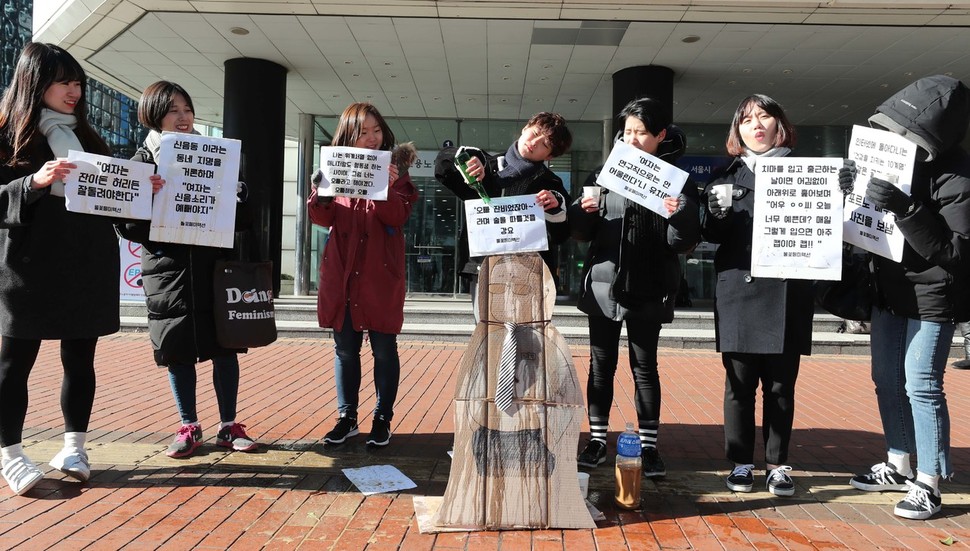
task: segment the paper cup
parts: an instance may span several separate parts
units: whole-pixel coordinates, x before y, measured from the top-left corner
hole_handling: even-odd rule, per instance
[[[589,473],[583,472],[579,472],[577,473],[580,491],[584,500],[588,497],[588,492],[590,476]]]
[[[583,186],[583,198],[592,198],[598,201],[600,197],[601,189],[599,186]]]
[[[871,177],[883,180],[891,183],[894,185],[898,185],[898,175],[894,174],[891,174],[875,170],[871,170]]]
[[[712,186],[711,191],[723,206],[728,207],[732,205],[732,184],[722,184],[718,185]]]

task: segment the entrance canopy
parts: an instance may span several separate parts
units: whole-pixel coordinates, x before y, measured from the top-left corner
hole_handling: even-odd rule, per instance
[[[242,57],[264,58],[286,67],[286,134],[298,135],[298,114],[335,115],[352,101],[372,101],[387,117],[523,120],[540,109],[558,111],[571,121],[612,119],[612,73],[631,66],[655,64],[674,70],[675,122],[727,124],[739,99],[753,92],[767,93],[783,104],[795,125],[845,125],[864,122],[882,100],[918,77],[943,72],[970,83],[970,2],[894,1],[716,1],[594,0],[472,1],[394,0],[355,2],[332,0],[66,0],[62,2],[35,2],[34,40],[56,43],[69,49],[94,77],[136,98],[151,81],[173,79],[191,91],[200,122],[222,126],[225,60]]]

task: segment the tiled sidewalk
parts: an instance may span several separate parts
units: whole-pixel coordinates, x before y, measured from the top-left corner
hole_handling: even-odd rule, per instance
[[[727,471],[720,426],[723,376],[718,354],[707,351],[660,350],[664,400],[660,448],[669,470],[667,478],[646,483],[642,511],[621,512],[611,507],[612,471],[606,464],[593,472],[590,500],[608,516],[595,530],[420,534],[415,523],[412,495],[442,495],[447,481],[453,425],[451,402],[454,372],[464,346],[447,343],[406,343],[401,346],[402,374],[391,446],[376,451],[365,448],[363,436],[332,450],[319,443],[336,418],[332,343],[286,339],[243,356],[238,419],[263,446],[258,454],[229,453],[213,445],[218,419],[209,363],[199,367],[199,413],[208,439],[200,454],[187,460],[168,459],[163,452],[179,424],[164,370],[154,367],[146,335],[124,334],[102,339],[98,349],[98,388],[89,449],[95,472],[91,481],[83,486],[53,471],[27,497],[13,497],[4,486],[0,491],[0,549],[191,549],[515,549],[690,549],[941,548],[948,537],[957,548],[970,544],[970,487],[961,482],[970,465],[970,372],[949,371],[947,381],[957,482],[944,483],[944,511],[930,522],[906,521],[892,516],[892,506],[903,494],[866,494],[847,487],[849,475],[885,458],[866,356],[816,356],[803,360],[798,389],[793,458],[797,489],[793,498],[777,498],[764,491],[736,495],[722,485]],[[31,403],[24,443],[35,462],[48,461],[59,448],[62,425],[59,406],[60,368],[57,343],[45,343],[31,379]],[[341,473],[343,467],[392,463],[418,484],[414,491],[363,498]],[[626,419],[634,420],[631,377],[624,357],[620,365],[611,431],[620,431]],[[366,356],[361,412],[374,408],[370,356]],[[572,354],[584,387],[589,350],[576,347]]]

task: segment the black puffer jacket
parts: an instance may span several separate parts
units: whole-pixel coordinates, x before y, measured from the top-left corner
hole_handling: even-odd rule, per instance
[[[876,283],[878,291],[877,304],[899,316],[936,322],[963,321],[970,319],[970,163],[970,156],[959,146],[970,123],[970,90],[961,82],[950,77],[939,75],[918,80],[884,102],[870,119],[871,124],[900,134],[917,144],[918,150],[911,194],[917,206],[908,216],[897,217],[896,224],[906,240],[900,263],[881,257],[875,257]]]
[[[150,221],[136,221],[117,225],[118,232],[125,238],[143,245],[141,265],[148,317],[149,332],[157,366],[167,366],[177,363],[194,363],[246,350],[232,350],[221,347],[216,340],[213,307],[213,273],[216,260],[233,258],[234,252],[230,249],[149,241]],[[152,154],[146,148],[140,148],[132,159],[140,162],[155,163]],[[240,224],[241,215],[237,209],[237,228]]]

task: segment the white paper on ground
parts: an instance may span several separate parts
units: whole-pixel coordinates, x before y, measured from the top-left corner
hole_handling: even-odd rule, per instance
[[[366,467],[342,469],[343,474],[365,495],[369,495],[415,488],[416,484],[395,467],[390,465],[375,465]]]

